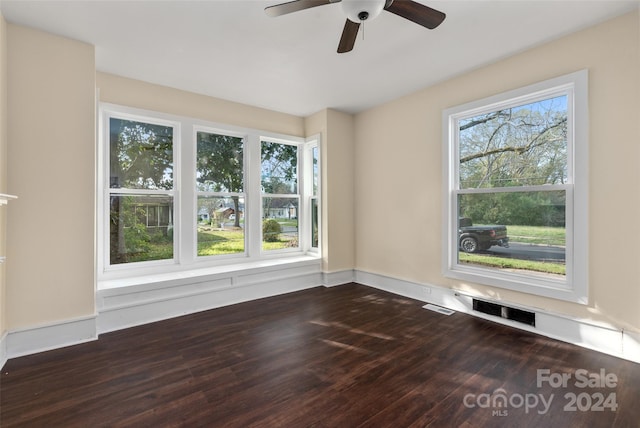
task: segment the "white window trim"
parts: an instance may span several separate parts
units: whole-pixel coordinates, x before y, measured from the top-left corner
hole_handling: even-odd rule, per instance
[[[313,190],[313,150],[317,148],[318,156],[318,175],[320,175],[322,164],[320,153],[320,135],[318,134],[306,139],[304,146],[303,154],[304,160],[303,164],[312,170],[304,172],[303,177],[307,179],[303,182],[305,199],[303,203],[309,214],[303,218],[306,220],[300,228],[300,233],[309,241],[307,245],[310,253],[320,254],[321,245],[322,221],[318,222],[318,247],[312,247],[312,202],[314,199],[317,201],[318,217],[321,218],[321,180],[318,179],[316,193]]]
[[[304,171],[303,155],[308,144],[319,144],[319,138],[313,137],[309,139],[252,129],[108,103],[99,103],[98,121],[97,204],[97,270],[98,288],[110,281],[148,277],[165,273],[198,272],[211,267],[235,269],[245,263],[252,265],[256,263],[280,263],[289,258],[293,263],[302,256],[319,257],[319,251],[311,246],[310,239],[303,238],[302,225],[299,225],[300,248],[262,252],[261,199],[260,177],[261,173],[260,141],[274,141],[298,146],[299,154],[300,206],[308,197],[302,190]],[[171,124],[174,128],[174,237],[174,259],[162,260],[113,265],[109,265],[109,232],[107,224],[109,201],[108,133],[110,116],[152,123]],[[244,189],[246,210],[249,214],[245,219],[245,250],[244,254],[209,257],[197,257],[197,235],[196,231],[197,193],[195,186],[196,131],[212,132],[244,138]]]
[[[442,264],[443,275],[451,278],[583,304],[588,304],[588,93],[588,70],[573,73],[444,110],[442,119],[443,139],[443,242]],[[568,122],[567,173],[569,181],[566,185],[552,186],[557,190],[566,190],[567,199],[566,214],[567,218],[566,231],[566,280],[562,281],[524,273],[512,273],[458,263],[458,213],[457,209],[458,179],[457,151],[458,145],[456,124],[460,118],[497,110],[507,106],[526,103],[550,96],[559,92],[568,93]],[[549,190],[548,186],[517,187],[517,191]],[[497,189],[487,189],[489,193]]]
[[[119,276],[119,272],[130,270],[126,265],[110,265],[108,261],[109,251],[109,229],[106,225],[109,214],[105,211],[110,205],[110,193],[133,194],[167,194],[173,196],[174,218],[174,236],[179,237],[182,232],[178,226],[181,222],[180,214],[180,197],[179,188],[181,179],[179,173],[182,129],[180,121],[169,115],[146,111],[127,108],[104,103],[99,105],[98,138],[97,193],[97,237],[98,253],[97,262],[98,278],[101,278],[100,273],[110,271]],[[108,157],[107,153],[110,143],[108,139],[110,123],[108,119],[112,117],[125,120],[140,121],[147,123],[173,127],[173,190],[142,190],[121,188],[111,191],[110,184]],[[178,237],[174,241],[174,255],[173,259],[149,261],[145,263],[148,269],[161,269],[165,267],[174,265],[180,254],[180,249],[177,244]]]
[[[247,132],[240,132],[216,126],[205,126],[198,123],[193,125],[191,134],[192,144],[188,149],[191,151],[187,154],[195,168],[189,168],[189,171],[184,173],[183,177],[186,182],[196,183],[197,145],[197,133],[199,132],[223,135],[241,138],[243,139],[243,172],[244,176],[243,187],[244,192],[200,192],[196,190],[195,186],[184,186],[189,188],[184,190],[185,197],[185,201],[191,201],[192,208],[193,212],[197,214],[198,196],[203,193],[208,194],[205,196],[213,196],[228,197],[234,195],[244,197],[245,201],[245,213],[246,211],[248,197],[247,186],[248,166],[247,157],[249,136]],[[189,260],[183,260],[183,264],[194,263],[215,263],[227,260],[232,261],[243,258],[248,258],[250,253],[248,248],[249,234],[247,230],[250,226],[245,217],[245,231],[244,242],[245,246],[244,253],[213,256],[197,256],[197,224],[194,222],[188,225],[190,233],[190,237],[184,237],[182,241],[185,253],[192,255]],[[189,177],[184,176],[189,173]]]
[[[303,248],[309,249],[310,248],[302,234],[303,226],[305,222],[306,215],[306,211],[303,205],[303,196],[305,188],[305,172],[303,155],[304,151],[304,144],[292,144],[292,140],[286,140],[265,136],[261,136],[260,141],[260,147],[257,153],[261,153],[263,142],[297,146],[297,178],[296,176],[298,193],[278,194],[264,193],[260,188],[259,211],[261,219],[265,219],[263,211],[264,207],[263,202],[263,198],[268,197],[273,198],[298,199],[298,238],[299,246],[296,248],[287,248],[275,250],[264,250],[262,247],[262,235],[260,241],[260,246],[259,250],[262,256],[269,256],[273,257],[274,255],[298,252]],[[262,166],[260,162],[259,176],[261,176]]]

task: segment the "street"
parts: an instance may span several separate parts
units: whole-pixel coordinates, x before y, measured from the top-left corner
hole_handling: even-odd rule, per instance
[[[509,248],[505,248],[497,246],[492,247],[483,253],[508,258],[514,258],[527,260],[548,261],[553,261],[558,262],[565,261],[565,247],[526,244],[511,242]]]

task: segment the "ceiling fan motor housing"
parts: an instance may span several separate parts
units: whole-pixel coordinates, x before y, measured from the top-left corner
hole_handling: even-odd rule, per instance
[[[373,19],[378,16],[385,6],[386,2],[385,0],[342,0],[341,2],[343,10],[349,20],[355,23],[359,23],[368,19]]]

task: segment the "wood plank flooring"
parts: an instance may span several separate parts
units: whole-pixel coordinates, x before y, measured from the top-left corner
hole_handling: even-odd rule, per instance
[[[0,426],[5,427],[465,427],[640,427],[640,365],[459,313],[447,316],[420,308],[423,303],[356,284],[329,288],[318,288],[231,306],[101,335],[98,341],[10,360],[2,370],[0,381]],[[547,381],[538,387],[538,371],[547,369],[550,377],[571,376],[565,387],[554,387]],[[615,386],[599,384],[615,374]],[[582,388],[582,377],[598,384]],[[604,402],[603,398],[614,397],[617,408],[612,412],[613,401]],[[577,399],[572,412],[572,393]]]

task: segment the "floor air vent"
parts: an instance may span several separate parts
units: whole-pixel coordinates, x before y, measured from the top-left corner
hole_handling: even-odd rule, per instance
[[[514,321],[533,326],[535,326],[535,313],[498,304],[475,299],[473,299],[473,309],[476,311]]]
[[[454,313],[455,313],[455,311],[442,307],[431,304],[427,304],[422,307],[445,315],[450,315]]]

